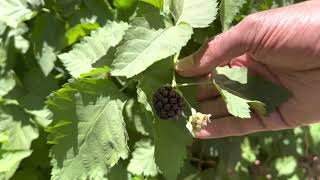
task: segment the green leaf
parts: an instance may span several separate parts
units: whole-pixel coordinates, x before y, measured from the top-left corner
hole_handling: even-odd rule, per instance
[[[77,25],[69,29],[66,33],[67,41],[68,41],[68,45],[71,45],[78,41],[80,39],[86,36],[93,30],[97,30],[99,27],[100,26],[96,24],[84,23],[80,23],[82,24],[77,24]]]
[[[140,0],[113,0],[113,4],[116,8],[117,12],[116,15],[116,19],[119,20],[128,21],[133,17],[135,16],[135,13],[137,5],[139,1]]]
[[[57,11],[61,14],[59,15],[63,15],[63,17],[68,17],[73,14],[80,9],[79,8],[79,7],[82,2],[83,4],[83,0],[55,0],[54,3],[54,5],[50,5],[57,9]]]
[[[48,95],[53,91],[58,89],[58,85],[57,82],[52,75],[45,76],[41,71],[41,70],[42,69],[33,67],[31,69],[24,71],[22,82],[24,89],[24,94],[17,97],[18,100],[21,105],[30,110],[42,110],[42,109],[45,105],[44,101],[45,101]]]
[[[127,167],[126,163],[122,160],[121,160],[114,166],[113,166],[107,176],[107,180],[128,180],[129,173],[126,168]],[[130,180],[132,180],[131,178]]]
[[[109,67],[105,66],[103,67],[94,69],[91,71],[87,73],[81,74],[80,77],[82,78],[86,77],[90,77],[103,76],[101,77],[108,75],[106,74],[112,70]]]
[[[38,130],[36,126],[32,121],[30,116],[20,107],[18,106],[17,102],[13,101],[8,101],[4,100],[6,101],[0,103],[0,134],[7,137],[5,141],[3,141],[0,150],[1,157],[0,158],[0,179],[9,179],[14,173],[22,160],[30,155],[32,151],[30,149],[32,141],[38,137]]]
[[[176,24],[178,24],[182,22],[190,24],[193,28],[200,28],[207,27],[212,22],[216,19],[217,11],[218,11],[217,4],[218,4],[216,0],[173,0],[170,8],[176,22]]]
[[[205,28],[200,28],[194,29],[194,33],[192,37],[193,41],[201,45],[205,42],[207,41],[215,35],[219,34],[220,33],[220,29],[214,24],[211,24],[211,25]]]
[[[33,150],[32,154],[21,162],[19,168],[15,173],[11,180],[17,180],[26,179],[31,180],[50,179],[51,168],[50,164],[49,151],[50,146],[46,143],[47,138],[47,134],[42,131],[40,131],[39,138],[38,138],[32,142],[31,150],[32,149]]]
[[[187,157],[186,146],[191,144],[192,140],[192,137],[188,130],[185,127],[185,121],[180,120],[178,121],[165,121],[157,119],[155,126],[155,157],[156,163],[165,176],[168,180],[172,180],[176,179],[178,175],[183,164],[184,159]]]
[[[18,24],[25,20],[28,20],[32,18],[33,16],[33,12],[28,6],[27,2],[24,0],[1,0],[0,3],[0,21],[6,22],[5,23],[9,26],[15,28],[19,25]],[[36,5],[40,4],[41,0],[35,0],[32,5]]]
[[[113,10],[109,4],[108,1],[100,0],[77,0],[79,4],[76,4],[75,7],[76,11],[70,15],[67,19],[68,24],[70,28],[73,28],[81,24],[87,24],[86,26],[90,24],[93,25],[98,25],[96,26],[101,27],[106,26],[107,22],[114,20],[114,14]],[[61,13],[61,15],[65,15],[67,13]],[[66,0],[62,0],[60,1],[64,1]]]
[[[125,9],[132,8],[136,4],[138,0],[113,0],[113,5],[118,8]]]
[[[9,71],[11,72],[5,73],[5,75],[0,75],[0,85],[1,83],[0,90],[0,97],[5,95],[14,88],[16,84],[15,77],[15,73],[13,71]]]
[[[91,19],[91,23],[93,23],[92,21],[94,18],[96,22],[101,26],[105,26],[109,21],[113,21],[114,20],[114,16],[111,11],[112,9],[106,5],[110,3],[109,2],[101,0],[83,0],[84,3],[88,9],[88,13],[92,20]]]
[[[7,69],[8,69],[7,66],[8,54],[5,48],[3,46],[2,48],[1,37],[0,40],[0,73],[1,75],[5,73],[6,73]]]
[[[158,172],[154,157],[154,145],[152,145],[150,141],[142,140],[135,144],[135,149],[133,153],[132,154],[132,158],[127,168],[129,172],[136,175],[151,176],[156,176]]]
[[[0,178],[3,179],[9,179],[12,177],[19,166],[20,162],[25,158],[31,155],[32,151],[30,150],[21,150],[9,151],[1,150],[0,169]]]
[[[256,154],[255,150],[251,147],[250,140],[247,138],[245,138],[241,145],[242,157],[249,162],[251,162],[251,163],[255,161],[256,159]]]
[[[0,35],[1,37],[4,33],[7,27],[5,23],[1,21],[0,22]],[[0,44],[2,44],[2,39],[0,39]]]
[[[310,125],[309,128],[310,138],[311,136],[311,142],[313,146],[313,149],[317,150],[316,151],[316,152],[320,152],[318,149],[320,146],[320,124],[312,124],[314,125]]]
[[[295,170],[297,166],[297,160],[292,156],[284,156],[286,157],[282,157],[275,160],[275,168],[280,176],[284,175],[288,175],[292,174]]]
[[[43,109],[37,110],[26,110],[26,112],[30,114],[32,116],[32,120],[38,125],[43,128],[47,128],[48,126],[51,122],[50,117],[51,117],[51,113],[48,109],[44,108]]]
[[[191,144],[192,140],[192,136],[186,128],[185,125],[186,119],[182,118],[176,121],[166,121],[158,119],[157,115],[153,114],[151,103],[152,103],[152,94],[159,88],[167,84],[171,83],[173,71],[172,66],[172,61],[169,61],[169,59],[165,59],[156,63],[139,76],[138,99],[146,108],[148,110],[155,120],[154,131],[155,135],[155,156],[156,164],[167,179],[172,180],[176,179],[179,173],[185,159],[187,155],[186,150],[187,145]]]
[[[249,118],[251,117],[250,112],[251,112],[249,104],[250,101],[244,99],[225,90],[221,89],[220,90],[218,86],[217,88],[223,98],[225,102],[229,113],[233,115],[234,116],[242,118]],[[260,105],[263,106],[263,104]]]
[[[246,0],[222,0],[220,6],[220,20],[222,24],[222,28],[224,32],[225,31],[229,29],[235,17],[240,11],[241,7],[246,3]]]
[[[274,111],[280,104],[284,102],[288,99],[289,95],[288,91],[284,88],[265,80],[250,73],[247,68],[230,68],[226,66],[217,68],[213,72],[213,81],[215,85],[220,92],[227,106],[229,113],[237,117],[244,118],[250,118],[250,111],[249,107],[253,108],[258,114],[265,116]]]
[[[163,5],[163,0],[140,0],[142,1],[150,4],[154,6],[155,7],[160,8],[158,9],[162,9]]]
[[[138,7],[136,13],[136,17],[132,20],[131,24],[135,27],[135,26],[144,27],[148,29],[155,29],[157,30],[163,28],[172,26],[172,23],[167,23],[166,18],[161,12],[160,9],[158,9],[150,4],[144,2],[140,2],[138,5]]]
[[[188,41],[191,37],[192,33],[192,29],[189,25],[185,24],[180,24],[180,25],[169,27],[165,29],[154,30],[139,26],[135,26],[129,29],[124,37],[124,41],[118,49],[116,55],[116,57],[113,62],[113,71],[110,73],[115,76],[124,76],[129,78],[134,76],[140,73],[145,70],[154,63],[160,60],[172,55],[180,50]]]
[[[53,123],[48,127],[49,135],[49,142],[54,144],[51,150],[51,155],[52,159],[51,163],[53,167],[52,174],[52,179],[102,179],[109,169],[117,163],[120,158],[124,159],[128,157],[127,138],[128,140],[123,120],[122,111],[124,104],[123,95],[118,89],[110,80],[98,79],[79,79],[72,80],[61,89],[50,96],[47,102],[47,107],[52,113]]]
[[[116,46],[121,40],[124,34],[126,29],[129,27],[127,23],[121,22],[120,23],[114,22],[109,22],[106,26],[97,30],[91,33],[90,37],[85,37],[81,42],[74,45],[72,50],[67,53],[61,54],[58,56],[72,76],[74,77],[78,77],[82,74],[90,71],[94,68],[92,65],[105,55],[108,51],[110,47]]]
[[[17,48],[21,53],[25,54],[29,48],[30,44],[28,40],[23,37],[24,34],[29,30],[26,24],[24,23],[20,23],[16,28],[12,29],[10,29],[9,33],[7,38],[13,38],[14,40],[14,44],[15,48]]]
[[[54,67],[54,64],[57,59],[57,54],[62,48],[66,46],[66,39],[64,35],[65,32],[64,23],[59,20],[52,14],[46,13],[39,15],[35,20],[35,25],[32,29],[32,38],[34,45],[34,53],[39,65],[40,65],[42,72],[47,76],[51,72]]]
[[[132,98],[133,99],[129,99],[126,104],[124,110],[124,115],[127,128],[130,128],[142,134],[143,135],[152,135],[152,120],[154,119],[148,117],[146,109],[143,105]]]

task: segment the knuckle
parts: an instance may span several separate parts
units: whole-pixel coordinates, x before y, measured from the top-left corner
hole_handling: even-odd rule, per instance
[[[244,18],[239,24],[238,30],[242,32],[242,36],[243,40],[241,46],[247,50],[245,51],[255,51],[256,49],[259,45],[261,38],[265,32],[263,27],[267,20],[265,14],[261,13],[254,13],[256,14],[252,14]]]
[[[257,14],[252,14],[244,18],[241,23],[242,25],[248,28],[252,28],[254,29],[258,27],[260,27],[264,24],[265,20],[265,17],[260,13],[255,13]]]

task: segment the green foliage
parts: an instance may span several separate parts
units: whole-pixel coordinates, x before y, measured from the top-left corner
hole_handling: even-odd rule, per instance
[[[157,166],[155,162],[154,155],[154,145],[151,144],[150,141],[142,140],[138,142],[137,142],[135,146],[135,150],[132,153],[132,158],[127,168],[129,172],[133,173],[132,174],[148,176],[156,176],[158,173]]]
[[[199,111],[196,96],[197,89],[194,85],[198,83],[196,79],[179,77],[173,70],[178,59],[194,52],[208,39],[228,29],[250,13],[291,4],[298,1],[288,0],[223,0],[219,1],[215,0],[0,0],[0,179],[57,180],[93,179],[124,180],[155,180],[160,179],[177,180],[238,179],[306,179],[319,174],[317,167],[320,145],[319,124],[292,130],[259,133],[238,138],[234,137],[206,140],[193,139],[186,127],[186,122],[191,114],[191,107]],[[246,68],[235,69],[223,67],[215,70],[214,82],[224,98],[230,114],[244,118],[249,117],[251,109],[266,116],[289,97],[285,90],[262,79],[252,76]],[[172,85],[185,100],[182,114],[177,120],[169,121],[162,120],[153,112],[152,95],[157,89],[166,85]]]
[[[191,136],[188,131],[184,128],[184,122],[164,121],[157,119],[155,124],[156,128],[155,131],[155,158],[156,162],[160,169],[164,174],[165,177],[169,180],[173,180],[177,178],[177,176],[180,172],[180,170],[183,165],[183,160],[187,157],[187,153],[185,149],[187,145],[191,144],[192,140]]]
[[[121,40],[123,36],[125,31],[128,27],[128,24],[123,22],[119,23],[114,22],[110,22],[105,28],[98,29],[98,30],[91,33],[90,37],[86,37],[79,43],[74,45],[72,50],[70,52],[61,54],[59,56],[60,59],[64,64],[66,68],[70,73],[74,77],[78,77],[82,74],[90,71],[93,69],[92,65],[101,59],[108,51],[112,47],[116,46]]]
[[[216,0],[200,0],[196,1],[190,0],[174,0],[176,1],[172,1],[171,10],[172,14],[174,17],[177,24],[181,23],[182,22],[190,24],[192,27],[197,28],[201,28],[209,26],[209,25],[216,17],[218,9],[217,8],[217,4]]]
[[[297,165],[296,159],[292,156],[287,156],[289,157],[284,157],[276,159],[275,162],[275,167],[278,172],[278,173],[280,176],[283,175],[289,175],[293,173]]]
[[[162,9],[163,5],[163,0],[140,0],[145,2],[151,4],[156,7],[160,9]]]
[[[33,46],[34,53],[42,70],[45,75],[47,75],[51,72],[54,67],[54,64],[57,58],[57,52],[66,46],[66,41],[64,35],[65,31],[64,27],[64,23],[52,15],[54,14],[46,13],[40,15],[35,18],[35,25],[32,29],[32,38],[34,42],[34,48]],[[50,34],[50,36],[47,35]]]
[[[168,57],[181,49],[181,47],[185,46],[187,42],[191,37],[192,32],[192,28],[187,24],[179,24],[181,25],[172,26],[165,29],[153,30],[143,27],[139,26],[135,26],[130,29],[125,35],[123,44],[117,49],[116,57],[113,62],[113,68],[112,75],[117,76],[125,76],[129,78],[140,73],[146,69],[155,62]],[[171,43],[173,41],[176,43]]]
[[[247,68],[240,68],[218,67],[213,73],[213,81],[215,85],[220,92],[227,106],[229,112],[234,116],[244,118],[250,118],[250,105],[258,114],[265,116],[274,111],[278,105],[288,99],[289,95],[285,89],[268,81],[262,79],[256,76],[251,74]]]
[[[16,82],[14,78],[14,72],[8,72],[1,76],[0,80],[0,84],[2,85],[0,88],[0,96],[4,96],[5,95],[13,89],[16,84]]]
[[[32,152],[30,149],[32,141],[38,137],[38,130],[30,115],[22,109],[16,101],[10,100],[5,100],[2,102],[0,102],[0,134],[2,138],[1,142],[0,175],[1,179],[9,179],[13,175],[15,171],[18,167],[21,160],[29,156]]]
[[[52,122],[46,131],[50,132],[49,137],[49,143],[54,144],[51,150],[52,163],[53,167],[52,174],[52,179],[82,179],[88,177],[95,179],[100,179],[106,174],[108,169],[115,165],[120,158],[127,158],[128,154],[127,143],[127,135],[123,119],[122,112],[124,104],[123,96],[116,87],[110,80],[96,79],[79,79],[71,81],[58,91],[50,96],[47,102],[48,109],[53,113]]]
[[[4,23],[9,26],[15,28],[23,21],[28,20],[32,17],[34,12],[33,11],[29,6],[37,6],[42,4],[41,2],[43,1],[39,0],[30,1],[20,0],[6,0],[0,2],[0,21],[6,22]]]
[[[241,8],[246,2],[245,0],[221,0],[220,8],[220,18],[222,26],[223,31],[225,31],[229,29],[235,17],[239,12]]]
[[[68,45],[71,45],[78,41],[80,39],[84,37],[89,34],[91,30],[97,30],[99,27],[100,26],[96,24],[84,23],[80,23],[82,24],[77,24],[76,26],[69,29],[67,33],[66,31],[67,42],[68,40]]]

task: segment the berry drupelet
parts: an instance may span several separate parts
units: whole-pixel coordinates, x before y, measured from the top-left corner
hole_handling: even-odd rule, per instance
[[[175,119],[179,116],[181,115],[183,103],[182,97],[175,91],[169,86],[165,86],[160,88],[153,94],[153,107],[157,115],[162,119]]]

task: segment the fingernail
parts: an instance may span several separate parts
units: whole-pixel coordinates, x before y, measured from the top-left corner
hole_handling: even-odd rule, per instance
[[[193,60],[193,56],[191,55],[189,56],[188,56],[179,60],[175,67],[177,71],[182,73],[192,68],[194,64]]]

